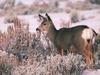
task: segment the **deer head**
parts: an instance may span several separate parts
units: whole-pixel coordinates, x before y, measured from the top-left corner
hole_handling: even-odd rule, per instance
[[[40,25],[36,30],[41,30],[39,31],[43,32],[47,33],[50,27],[50,22],[52,22],[51,19],[47,13],[45,15],[46,17],[43,16],[39,14],[39,19],[42,21]]]

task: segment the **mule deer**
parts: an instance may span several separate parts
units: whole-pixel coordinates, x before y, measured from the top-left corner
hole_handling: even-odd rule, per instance
[[[45,18],[44,16],[43,16],[39,14],[40,21],[41,19],[42,21],[40,25],[37,29],[41,30],[41,32],[45,32],[47,36],[50,40],[55,46],[60,54],[63,55],[63,49],[64,51],[69,50],[70,52],[70,48],[72,45],[75,49],[74,53],[75,52],[77,52],[82,54],[85,58],[86,64],[89,65],[90,65],[91,62],[93,57],[92,56],[91,45],[92,45],[91,43],[93,38],[97,35],[95,31],[87,26],[86,25],[82,25],[70,28],[62,28],[58,30],[56,29],[51,19],[47,13]]]

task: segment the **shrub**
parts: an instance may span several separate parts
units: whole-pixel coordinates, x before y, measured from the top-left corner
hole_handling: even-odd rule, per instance
[[[100,4],[100,0],[90,0],[90,2],[96,4]]]
[[[0,65],[0,75],[11,75],[12,66],[5,63],[1,64]]]
[[[84,69],[85,65],[83,61],[82,60],[82,56],[81,55],[77,55],[69,54],[66,56],[62,56],[58,55],[54,56],[47,56],[47,58],[45,61],[44,59],[38,62],[36,61],[34,61],[32,65],[28,65],[16,67],[13,68],[15,68],[12,73],[14,74],[12,75],[23,75],[21,74],[28,75],[81,75]]]
[[[71,13],[71,17],[72,23],[75,23],[79,21],[78,16],[78,12],[75,10],[74,9]]]

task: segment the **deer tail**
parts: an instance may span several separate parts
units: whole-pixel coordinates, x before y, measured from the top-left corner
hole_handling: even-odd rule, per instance
[[[93,33],[93,36],[96,37],[98,35],[95,30],[92,29]]]
[[[96,31],[93,29],[92,28],[93,35],[92,40],[92,44],[96,43],[95,42],[96,36],[98,35]]]

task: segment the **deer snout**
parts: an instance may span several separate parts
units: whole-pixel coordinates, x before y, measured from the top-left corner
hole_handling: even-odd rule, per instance
[[[36,31],[42,31],[38,28],[36,28]]]

